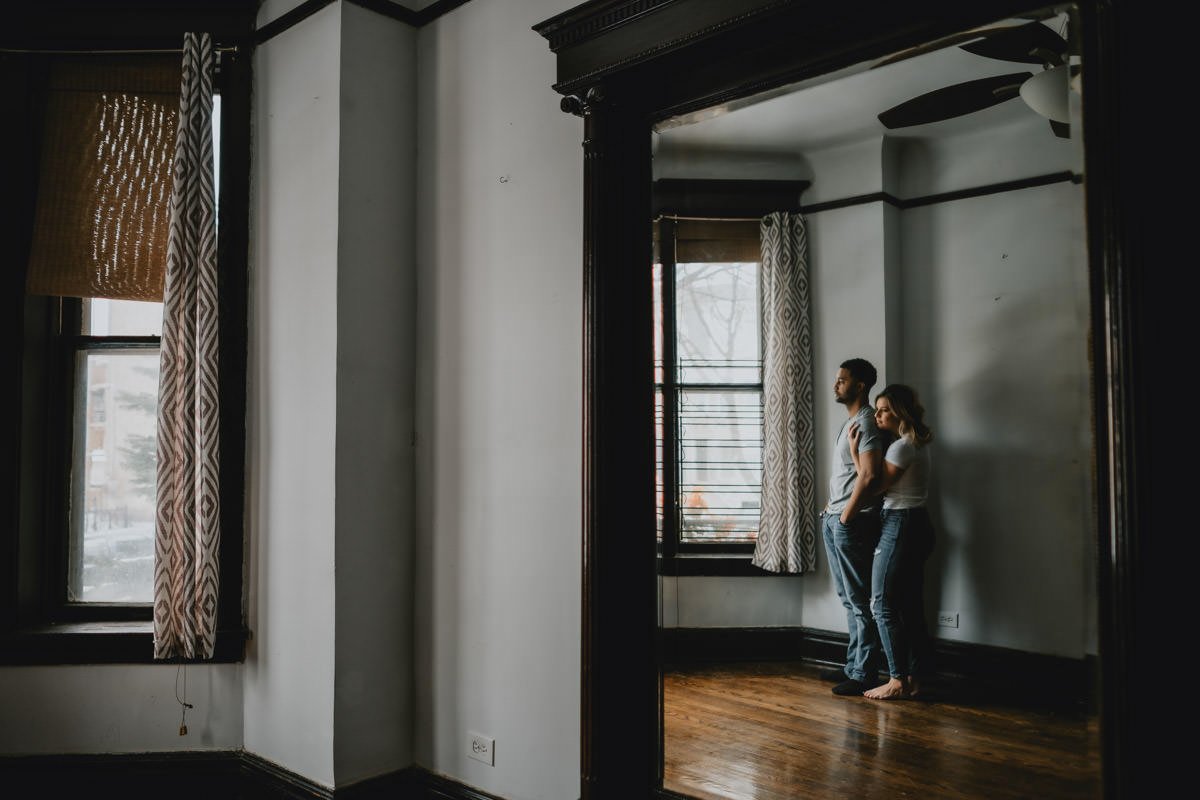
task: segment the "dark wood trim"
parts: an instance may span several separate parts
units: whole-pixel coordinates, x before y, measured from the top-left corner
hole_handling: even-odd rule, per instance
[[[603,77],[617,70],[625,70],[712,36],[785,3],[756,0],[694,0],[685,4],[671,0],[599,0],[572,9],[537,25],[533,29],[547,39],[551,48],[558,56],[558,81],[554,88],[564,94],[575,94],[579,87],[598,82]],[[619,31],[620,37],[606,36]]]
[[[424,26],[470,1],[468,0],[439,0],[418,11],[414,11],[389,0],[345,0],[347,2],[417,28]],[[255,44],[262,44],[298,24],[336,0],[305,0],[305,2],[255,31],[253,38]]]
[[[885,202],[898,208],[903,208],[903,201],[887,192],[876,192],[816,203],[803,206],[801,211],[805,216],[825,211],[838,209],[879,202]]]
[[[220,421],[220,519],[221,525],[218,630],[239,631],[246,629],[244,557],[247,533],[244,509],[246,485],[246,412],[248,375],[249,311],[248,305],[251,185],[253,52],[250,48],[222,55],[222,115],[220,181],[218,247],[218,301],[220,379],[219,383]]]
[[[636,475],[652,469],[652,432],[644,429],[626,398],[651,395],[637,370],[610,367],[651,362],[649,353],[629,344],[624,309],[648,289],[627,272],[648,237],[642,216],[609,210],[618,203],[649,209],[645,140],[652,125],[687,113],[718,106],[729,108],[760,92],[772,91],[1029,10],[1016,0],[935,0],[891,5],[815,4],[801,0],[740,0],[721,5],[703,0],[596,0],[536,25],[557,55],[557,89],[563,109],[585,119],[585,385],[582,706],[581,792],[585,800],[654,794],[641,759],[624,760],[632,737],[658,726],[657,710],[636,700],[627,683],[619,692],[610,677],[623,671],[634,678],[655,658],[636,625],[655,616],[656,601],[640,599],[640,545],[653,520],[642,512]],[[1177,263],[1161,240],[1172,232],[1156,215],[1141,211],[1144,202],[1165,210],[1168,202],[1151,200],[1155,172],[1140,164],[1145,154],[1174,169],[1131,107],[1152,116],[1153,77],[1132,48],[1155,43],[1160,28],[1149,11],[1127,2],[1082,0],[1072,8],[1085,63],[1083,90],[1087,222],[1094,376],[1098,556],[1105,797],[1136,796],[1135,786],[1157,777],[1134,757],[1133,744],[1161,738],[1147,716],[1157,648],[1146,628],[1165,632],[1163,587],[1173,584],[1145,579],[1150,506],[1140,497],[1151,488],[1146,407],[1134,368],[1151,352],[1143,323],[1151,312],[1145,291],[1166,281],[1159,265],[1145,263],[1146,237],[1162,265]],[[619,596],[605,587],[617,558],[630,573],[632,591]],[[604,507],[625,510],[619,531],[604,518]],[[623,123],[608,127],[602,106],[618,110]],[[613,469],[617,454],[625,454],[624,475]],[[1142,683],[1132,688],[1128,682],[1135,663]],[[604,153],[606,170],[594,169],[595,153]],[[1135,716],[1131,693],[1145,700]],[[1174,552],[1164,536],[1159,553]],[[613,629],[633,633],[618,641]],[[1153,566],[1164,572],[1164,556]]]
[[[288,30],[324,8],[336,0],[306,0],[304,2],[254,31],[253,40],[255,45],[261,45]]]
[[[178,796],[192,800],[207,797],[238,797],[243,783],[239,754],[234,750],[116,754],[71,754],[28,756],[0,756],[0,794],[7,796],[54,797],[82,796],[115,797],[156,797],[163,793],[163,786],[172,786]],[[284,800],[279,795],[269,795],[274,800]]]
[[[184,32],[199,30],[210,32],[217,47],[234,47],[246,43],[253,32],[259,0],[114,0],[110,2],[89,2],[85,0],[39,0],[12,4],[12,9],[6,8],[5,26],[0,33],[0,48],[23,50],[101,50],[180,49]]]
[[[1082,177],[1070,171],[1063,171],[1019,179],[982,185],[963,189],[911,198],[899,198],[887,192],[878,192],[821,202],[803,206],[800,211],[807,215],[821,212],[877,202],[885,202],[902,210],[924,206],[1048,185],[1064,182],[1081,183]]]
[[[504,800],[498,797],[416,765],[334,789],[318,784],[278,764],[244,750],[178,751],[174,752],[19,756],[0,755],[0,795],[13,785],[23,791],[32,786],[39,786],[39,796],[66,797],[68,792],[81,792],[85,796],[149,797],[161,794],[163,785],[173,786],[174,796],[188,798],[238,797],[267,798],[271,800],[382,800],[399,797],[414,800]]]
[[[424,793],[419,796],[425,800],[504,800],[500,796],[487,793],[481,790],[467,785],[448,777],[425,769],[421,767],[413,768],[416,786]]]
[[[470,0],[439,0],[419,10],[415,11],[399,5],[389,0],[346,0],[356,5],[368,9],[418,28],[430,23],[453,10],[465,4]]]
[[[742,556],[730,554],[675,554],[669,557],[665,552],[658,560],[659,575],[668,576],[721,576],[744,577],[801,577],[797,575],[782,575],[764,570],[752,564],[750,555]]]
[[[258,792],[270,792],[270,797],[286,798],[286,800],[334,800],[337,793],[333,789],[314,782],[282,766],[251,752],[245,751],[232,751],[229,757],[238,764],[240,780],[237,785],[244,790],[252,788]]]
[[[414,11],[389,0],[345,0],[352,4],[417,28],[422,24],[420,12]]]
[[[653,654],[656,634],[653,610],[656,606],[654,469],[655,455],[652,308],[647,266],[651,263],[650,142],[647,121],[633,108],[606,102],[601,92],[593,92],[579,107],[584,116],[584,292],[583,527],[581,723],[581,800],[642,797],[658,776],[658,673],[652,659],[621,657],[620,652]]]
[[[467,3],[470,0],[437,0],[437,1],[422,9],[416,13],[418,18],[417,26],[423,26],[433,21]]]
[[[662,382],[661,386],[662,402],[662,519],[660,559],[671,564],[677,553],[679,544],[679,489],[680,471],[679,467],[678,414],[679,399],[677,346],[676,293],[676,221],[671,219],[658,220],[659,242],[659,260],[661,264],[660,300],[661,304]]]
[[[934,638],[933,645],[936,678],[930,684],[937,687],[945,698],[990,698],[1003,702],[1050,709],[1095,710],[1097,660],[1093,657],[1077,659],[961,641]],[[829,666],[844,666],[848,637],[845,633],[802,627],[754,627],[750,628],[662,628],[661,643],[663,663],[672,666],[706,663],[767,661],[804,661]]]
[[[1081,178],[1070,171],[1058,172],[1009,181],[1001,182],[909,199],[900,199],[900,208],[906,209],[1007,192],[1065,182],[1080,183]]]
[[[184,663],[184,660],[154,660],[153,655],[153,637],[150,621],[127,621],[82,622],[55,624],[12,631],[0,637],[0,665],[134,664]],[[243,661],[245,646],[250,634],[246,629],[217,629],[213,659],[190,661],[185,663],[235,663]]]
[[[654,180],[652,214],[655,218],[662,214],[683,216],[694,215],[722,218],[757,218],[776,211],[796,212],[801,210],[800,195],[811,185],[811,181],[795,180],[728,180],[706,179],[660,179]]]

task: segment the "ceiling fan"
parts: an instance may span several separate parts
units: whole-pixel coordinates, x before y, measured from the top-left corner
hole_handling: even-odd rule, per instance
[[[874,65],[878,67],[963,41],[959,48],[977,55],[1004,61],[1042,65],[1043,69],[1037,73],[1025,71],[973,80],[935,90],[906,101],[879,114],[878,119],[889,130],[941,121],[985,109],[1019,96],[1036,112],[1048,119],[1055,136],[1069,138],[1067,90],[1069,82],[1078,90],[1078,66],[1070,64],[1067,39],[1040,21],[1025,24],[978,29],[902,52]]]

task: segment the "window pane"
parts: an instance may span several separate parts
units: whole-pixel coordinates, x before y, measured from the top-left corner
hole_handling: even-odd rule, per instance
[[[653,305],[654,377],[654,383],[660,386],[663,382],[663,335],[662,290],[662,277],[663,269],[661,264],[657,263],[653,265],[652,280]]]
[[[101,298],[84,298],[83,303],[81,332],[85,335],[96,336],[161,336],[162,320],[162,303],[156,302],[105,299]]]
[[[656,470],[656,521],[657,539],[661,543],[663,531],[663,510],[664,492],[663,453],[664,415],[663,394],[661,390],[655,390],[655,438]]]
[[[758,263],[681,263],[676,266],[677,343],[681,383],[761,383],[758,309]]]
[[[77,384],[80,388],[76,409],[72,487],[70,559],[68,596],[71,601],[150,603],[153,595],[153,546],[156,454],[155,447],[158,380],[158,349],[109,350],[82,351],[77,358]]]
[[[680,542],[752,542],[757,535],[760,502],[761,470],[762,407],[760,391],[687,390],[680,393]]]

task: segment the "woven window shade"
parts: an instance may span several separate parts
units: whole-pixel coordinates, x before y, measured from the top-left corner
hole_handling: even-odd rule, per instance
[[[179,103],[181,70],[178,56],[140,57],[135,60],[92,57],[55,63],[49,77],[40,177],[27,284],[29,294],[162,301],[166,257],[172,168]]]
[[[716,262],[745,263],[761,261],[760,224],[758,220],[749,221],[739,220],[682,220],[675,222],[675,263],[712,263]],[[659,250],[658,241],[660,226],[656,223],[654,227],[654,254],[657,261]]]

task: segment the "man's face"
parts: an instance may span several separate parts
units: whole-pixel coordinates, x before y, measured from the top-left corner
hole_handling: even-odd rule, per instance
[[[848,371],[843,368],[839,368],[834,385],[835,398],[838,403],[845,404],[849,404],[857,398],[861,389],[861,383],[853,379]]]

